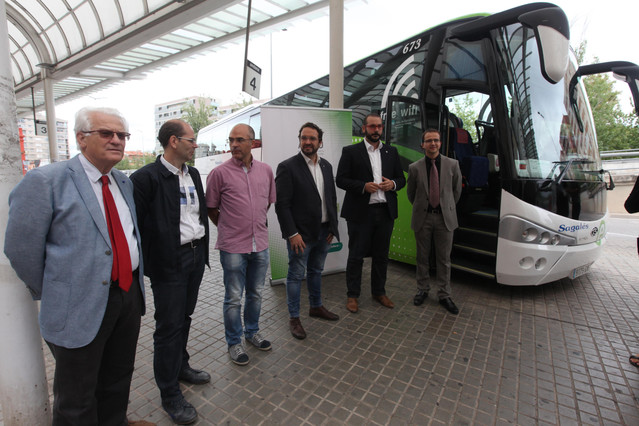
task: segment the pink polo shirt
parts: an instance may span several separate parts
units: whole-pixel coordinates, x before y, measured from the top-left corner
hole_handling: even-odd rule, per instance
[[[268,246],[267,212],[269,205],[276,202],[276,192],[273,172],[270,166],[262,162],[253,159],[250,169],[245,170],[241,161],[231,158],[210,172],[207,178],[206,201],[208,208],[220,208],[218,223],[216,248],[231,253],[246,253],[264,251]]]

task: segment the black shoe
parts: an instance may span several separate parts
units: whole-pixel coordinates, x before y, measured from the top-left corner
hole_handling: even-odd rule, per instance
[[[197,418],[197,413],[194,407],[183,398],[185,397],[180,397],[182,398],[176,400],[170,401],[162,401],[162,406],[165,411],[169,414],[174,423],[182,425],[194,423]]]
[[[193,369],[189,366],[188,366],[181,370],[178,376],[178,380],[189,383],[198,385],[203,384],[210,382],[210,378],[211,378],[209,374],[203,371]]]
[[[419,306],[423,304],[424,302],[428,297],[428,292],[423,290],[419,290],[417,294],[414,297],[413,302],[415,306]]]
[[[450,297],[442,299],[440,299],[439,302],[444,308],[452,314],[456,315],[459,313],[459,309],[455,305]]]

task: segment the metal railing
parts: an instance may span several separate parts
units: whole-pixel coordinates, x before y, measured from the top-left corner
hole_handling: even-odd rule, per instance
[[[600,157],[602,158],[625,157],[639,157],[639,149],[627,149],[623,150],[605,151],[600,151]]]

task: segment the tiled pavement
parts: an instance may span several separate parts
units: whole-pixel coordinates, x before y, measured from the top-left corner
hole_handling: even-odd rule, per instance
[[[223,334],[222,310],[223,290],[218,252],[212,250],[211,270],[206,272],[192,326],[190,341],[191,364],[212,373],[212,382],[204,386],[183,386],[184,395],[199,411],[198,425],[239,424],[333,425],[346,424],[492,425],[497,424],[566,424],[639,425],[639,370],[627,363],[630,351],[639,351],[639,335],[634,329],[639,323],[639,264],[633,238],[610,238],[602,258],[594,265],[591,273],[574,281],[566,280],[539,287],[513,288],[461,274],[453,275],[454,298],[461,311],[457,317],[446,313],[432,298],[420,307],[413,306],[414,268],[403,264],[390,262],[387,292],[397,306],[390,311],[363,295],[359,314],[346,312],[344,273],[325,277],[323,287],[324,305],[342,316],[337,323],[302,316],[308,338],[299,342],[289,334],[285,287],[265,285],[260,329],[273,343],[273,350],[265,353],[249,346],[250,365],[239,367],[229,361]],[[164,426],[173,424],[162,410],[152,370],[153,303],[149,298],[140,336],[129,410],[129,419],[145,419]],[[52,378],[53,363],[47,348],[47,377]],[[305,289],[301,297],[304,314],[308,306]],[[365,283],[364,294],[371,288]]]

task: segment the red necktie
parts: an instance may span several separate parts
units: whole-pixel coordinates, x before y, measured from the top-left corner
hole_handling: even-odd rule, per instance
[[[431,167],[429,183],[429,188],[430,204],[433,208],[437,208],[440,204],[439,183],[439,179],[437,167],[434,159],[431,159]]]
[[[102,190],[107,223],[113,254],[113,262],[111,278],[112,281],[118,281],[119,287],[127,293],[132,283],[132,270],[128,243],[123,230],[115,203],[114,199],[109,188],[109,180],[108,176],[102,176]]]

